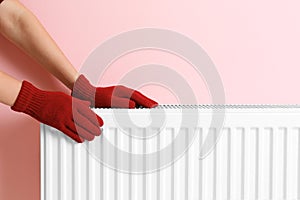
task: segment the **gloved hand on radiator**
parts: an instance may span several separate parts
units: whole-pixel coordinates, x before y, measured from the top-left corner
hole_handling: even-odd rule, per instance
[[[133,108],[141,106],[148,108],[152,108],[158,105],[158,103],[151,99],[145,96],[141,93],[135,90],[120,85],[107,87],[95,87],[92,85],[90,83],[84,75],[80,75],[74,84],[72,92],[72,96],[84,100],[91,102],[91,106],[98,108],[108,108],[112,107],[125,108]]]
[[[12,110],[25,113],[31,116],[41,122],[51,126],[61,131],[76,141],[80,143],[86,140],[90,141],[94,139],[95,136],[99,136],[101,132],[100,126],[102,126],[103,122],[101,118],[92,111],[89,107],[90,103],[87,101],[83,101],[72,97],[63,93],[59,92],[54,92],[44,91],[37,88],[27,81],[23,81],[22,84],[21,89],[14,104],[11,108]]]

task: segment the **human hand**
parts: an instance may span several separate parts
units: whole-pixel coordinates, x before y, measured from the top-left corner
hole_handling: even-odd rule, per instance
[[[77,142],[81,143],[85,140],[89,141],[93,140],[95,136],[99,136],[101,132],[100,126],[102,126],[104,121],[89,108],[90,102],[80,100],[60,92],[53,92],[43,91],[37,88],[27,81],[23,81],[21,89],[17,98],[14,104],[11,109],[18,112],[22,112],[27,114],[39,121],[43,123],[51,126],[61,131],[70,137]]]
[[[126,87],[121,85],[106,87],[95,87],[88,81],[84,75],[80,75],[76,81],[73,88],[72,95],[77,98],[91,102],[91,105],[97,108],[108,108],[112,107],[123,108],[133,108],[141,106],[148,108],[152,108],[158,105],[158,103],[151,99],[147,97],[138,91]]]

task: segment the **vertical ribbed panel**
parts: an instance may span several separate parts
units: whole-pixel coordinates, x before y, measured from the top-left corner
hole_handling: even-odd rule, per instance
[[[134,132],[138,131],[128,126],[125,132],[114,120],[112,109],[95,110],[104,120],[103,135],[93,142],[82,144],[76,144],[58,131],[45,125],[41,125],[41,200],[48,200],[148,200],[188,200],[203,199],[207,200],[240,199],[300,199],[300,155],[299,151],[300,137],[300,113],[298,108],[279,109],[267,108],[227,109],[224,125],[221,130],[221,134],[215,147],[206,157],[199,159],[201,147],[208,135],[218,136],[216,127],[210,127],[211,114],[204,109],[200,111],[199,124],[195,127],[182,127],[178,130],[178,121],[181,114],[174,108],[166,109],[166,121],[165,126],[159,134],[143,140],[129,136]],[[121,157],[116,149],[120,149],[133,155],[159,151],[170,144],[170,155],[160,154],[154,162],[158,169],[167,156],[175,158],[176,151],[179,147],[173,141],[181,130],[185,138],[180,142],[187,145],[190,138],[196,133],[189,148],[172,164],[170,163],[159,170],[148,173],[131,173],[119,171],[114,169],[127,163],[129,170],[137,165],[132,155],[128,159]],[[89,150],[93,145],[97,148],[99,155],[113,160],[115,168],[101,163],[93,152]],[[140,117],[148,110],[142,109],[131,110],[133,117]],[[109,152],[103,141],[105,137],[115,148],[113,152]],[[144,170],[149,164],[146,158],[141,161]],[[146,130],[141,129],[142,133],[146,137]]]

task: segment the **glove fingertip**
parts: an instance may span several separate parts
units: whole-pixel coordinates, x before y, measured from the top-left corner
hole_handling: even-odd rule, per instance
[[[139,91],[135,91],[132,96],[131,99],[132,99],[140,105],[147,108],[153,108],[159,105],[158,104],[156,101],[155,101],[144,95],[140,92]]]
[[[100,127],[104,125],[104,123],[102,119],[102,118],[97,115],[96,114],[97,120],[98,122]]]
[[[148,100],[144,101],[142,105],[147,108],[153,108],[159,105],[157,102],[150,99],[146,99]]]
[[[99,129],[99,131],[97,131],[95,135],[98,136],[100,136],[102,132],[102,129]]]
[[[153,108],[158,106],[159,104],[155,101],[152,100],[152,101],[149,106],[149,108]]]
[[[128,104],[129,108],[135,108],[136,107],[136,103],[134,101],[130,100],[129,102],[129,106]]]
[[[95,136],[94,135],[89,138],[86,140],[90,141],[94,140]]]
[[[85,140],[79,136],[74,138],[73,139],[78,143],[83,143]]]

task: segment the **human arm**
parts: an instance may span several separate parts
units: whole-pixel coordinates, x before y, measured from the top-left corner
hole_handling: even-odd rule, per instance
[[[17,80],[3,72],[0,71],[0,102],[4,104],[12,107],[18,95],[21,88],[21,82]]]
[[[39,63],[48,71],[61,81],[65,85],[69,88],[72,89],[75,81],[79,75],[77,71],[63,53],[33,13],[24,6],[17,0],[4,0],[0,5],[0,33],[34,59]]]
[[[72,95],[83,100],[90,101],[93,107],[123,107],[132,108],[136,106],[153,107],[158,103],[150,99],[139,92],[123,86],[100,87],[96,87],[90,84],[88,80],[84,76],[79,74],[70,62],[56,44],[35,16],[17,0],[4,0],[0,5],[0,33],[1,33],[12,42],[19,47],[36,60],[45,68],[69,88],[72,90]],[[74,84],[81,86],[74,93]]]

